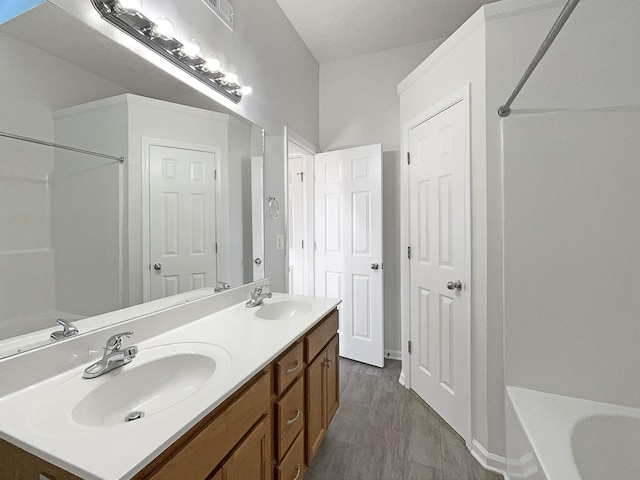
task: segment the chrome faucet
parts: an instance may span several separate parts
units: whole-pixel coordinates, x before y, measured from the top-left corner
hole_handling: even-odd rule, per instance
[[[251,299],[245,303],[246,307],[251,308],[261,305],[266,298],[272,298],[272,293],[268,284],[263,286],[255,287],[251,295]]]
[[[55,321],[64,328],[62,331],[55,331],[51,333],[50,338],[55,341],[58,341],[75,335],[79,332],[77,328],[69,322],[60,318]]]
[[[214,290],[215,293],[219,293],[226,290],[230,289],[230,285],[228,283],[220,281],[217,281]]]
[[[115,369],[123,366],[131,362],[138,352],[137,346],[132,346],[121,349],[122,343],[122,337],[126,337],[130,338],[134,332],[123,332],[112,336],[108,339],[104,349],[105,351],[102,359],[88,367],[84,371],[83,378],[90,379],[95,378]]]

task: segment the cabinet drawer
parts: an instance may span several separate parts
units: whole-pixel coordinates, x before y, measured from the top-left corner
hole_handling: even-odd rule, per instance
[[[285,457],[278,466],[276,470],[276,480],[301,480],[303,477],[305,472],[304,453],[304,436],[301,432],[295,440],[294,444]]]
[[[307,363],[311,361],[324,347],[336,333],[338,329],[338,311],[334,310],[312,331],[305,337],[306,357]]]
[[[254,384],[236,398],[214,418],[196,433],[192,435],[187,434],[180,441],[188,442],[171,456],[150,475],[146,474],[135,477],[156,480],[174,480],[179,478],[190,479],[206,479],[251,428],[270,408],[271,389],[270,374],[264,372]]]
[[[288,392],[280,399],[276,403],[277,431],[276,429],[277,443],[277,458],[282,459],[299,432],[303,430],[305,420],[304,405],[304,378],[299,378]]]
[[[276,394],[280,395],[296,378],[304,369],[303,352],[303,347],[302,343],[299,343],[294,346],[278,360],[275,362],[276,384]]]

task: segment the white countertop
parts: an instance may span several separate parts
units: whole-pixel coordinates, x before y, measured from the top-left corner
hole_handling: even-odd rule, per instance
[[[76,381],[87,365],[83,365],[0,398],[0,437],[72,473],[88,480],[105,480],[128,479],[134,475],[279,355],[335,307],[339,300],[274,294],[273,298],[265,300],[265,305],[287,298],[306,300],[314,306],[310,312],[294,318],[278,320],[263,320],[254,315],[257,309],[247,309],[242,302],[147,340],[137,343],[134,338],[123,341],[124,346],[136,344],[140,351],[139,357],[144,358],[145,350],[156,346],[180,343],[199,343],[216,345],[229,354],[230,367],[195,394],[171,407],[133,422],[110,426],[92,427],[78,424],[71,419],[64,401],[64,382]],[[83,382],[105,382],[108,376],[136,366],[136,358],[129,364],[100,377]],[[172,311],[179,316],[180,306]],[[135,331],[135,324],[129,324],[131,328]]]

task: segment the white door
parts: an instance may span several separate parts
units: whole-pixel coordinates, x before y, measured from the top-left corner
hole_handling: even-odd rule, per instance
[[[382,188],[381,183],[382,149],[380,144],[372,145],[318,154],[315,158],[316,251],[315,268],[316,295],[343,299],[340,311],[340,354],[345,357],[380,367],[384,364],[382,224]]]
[[[289,278],[289,293],[299,295],[303,295],[307,294],[307,288],[306,281],[307,277],[305,257],[305,210],[304,179],[305,174],[302,156],[293,156],[288,159],[288,230]]]
[[[252,245],[253,267],[253,281],[259,280],[265,277],[264,268],[264,231],[263,227],[264,221],[264,212],[263,208],[264,204],[263,185],[263,170],[264,158],[261,156],[254,156],[251,160],[251,178],[252,218]]]
[[[149,145],[149,171],[150,267],[150,300],[156,299],[207,286],[214,286],[216,281],[215,222],[215,172],[216,158],[215,153],[153,145]]]
[[[467,262],[466,173],[469,162],[469,109],[467,101],[460,101],[409,131],[410,163],[409,167],[410,269],[411,352],[411,384],[413,389],[448,423],[465,438],[470,427],[469,351],[468,272]]]

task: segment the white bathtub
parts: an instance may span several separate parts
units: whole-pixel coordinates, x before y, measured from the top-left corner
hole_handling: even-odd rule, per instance
[[[529,471],[517,468],[518,458],[523,458],[523,448],[508,453],[512,466],[508,471],[510,480],[640,480],[640,409],[573,398],[514,387],[507,387],[507,446],[530,444],[531,454],[535,457],[529,464]],[[526,439],[517,436],[524,434]]]

